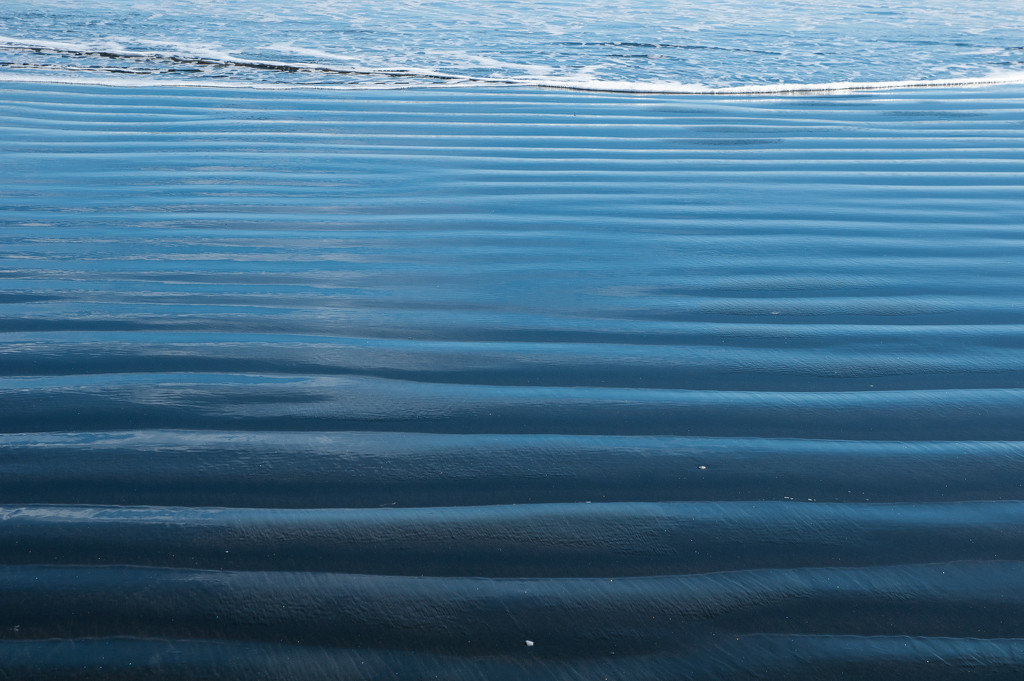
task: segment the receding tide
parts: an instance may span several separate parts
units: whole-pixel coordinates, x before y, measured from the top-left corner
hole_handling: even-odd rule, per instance
[[[444,2],[150,2],[9,0],[0,11],[0,679],[58,679],[1018,679],[1024,659],[1024,80],[1016,3],[901,0],[884,8],[834,3]]]

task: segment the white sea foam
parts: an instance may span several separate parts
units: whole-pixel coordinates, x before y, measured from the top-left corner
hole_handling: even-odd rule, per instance
[[[623,81],[580,80],[527,80],[473,79],[453,77],[449,80],[430,84],[431,87],[464,88],[478,86],[501,87],[522,86],[591,92],[646,94],[715,95],[754,95],[835,93],[872,90],[888,90],[908,88],[950,88],[1024,84],[1024,72],[1015,75],[970,79],[881,81],[873,82],[785,83],[717,88],[694,84],[663,82],[647,83]],[[414,82],[390,81],[361,83],[357,86],[330,84],[297,84],[265,82],[248,82],[103,76],[12,74],[0,72],[0,82],[91,85],[113,87],[194,87],[216,89],[304,90],[403,89],[426,86],[415,74],[408,74]]]
[[[34,71],[0,70],[0,82],[41,83],[62,83],[124,87],[191,86],[195,87],[261,89],[390,89],[415,87],[429,84],[436,87],[523,86],[585,91],[660,94],[772,94],[892,89],[918,87],[962,87],[1011,84],[1024,84],[1024,70],[989,69],[987,74],[979,77],[935,79],[898,79],[879,81],[846,81],[811,83],[783,82],[717,87],[704,84],[669,81],[610,80],[596,77],[597,67],[583,68],[570,77],[549,77],[549,67],[533,68],[464,53],[465,61],[497,73],[492,76],[468,75],[421,69],[378,69],[339,65],[322,61],[287,61],[245,58],[209,49],[140,51],[124,48],[122,43],[112,41],[99,46],[57,41],[19,41],[0,35],[0,46],[79,53],[103,52],[110,57],[139,58],[152,61],[167,59],[177,62],[203,62],[203,66],[219,69],[229,68],[342,75],[362,78],[350,83],[271,81],[240,78],[222,79],[177,78],[140,73],[127,76],[97,71],[38,70]],[[318,50],[295,50],[313,56],[337,60],[357,58]],[[529,75],[502,77],[500,69],[517,67]],[[293,48],[287,44],[277,44],[276,48]]]
[[[1012,84],[1024,84],[1024,71],[1002,75],[974,78],[923,80],[903,80],[860,82],[850,81],[826,83],[784,83],[727,87],[716,88],[693,84],[662,82],[603,81],[599,80],[562,81],[536,81],[530,84],[538,86],[587,91],[642,93],[651,94],[772,94],[851,91],[927,87],[958,87]]]

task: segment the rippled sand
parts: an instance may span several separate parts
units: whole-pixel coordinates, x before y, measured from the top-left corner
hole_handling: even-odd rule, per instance
[[[788,97],[635,96],[534,90],[260,91],[3,84],[0,94],[0,678],[333,679],[345,678],[902,679],[1017,678],[1024,663],[1024,418],[1024,88],[1004,87]]]

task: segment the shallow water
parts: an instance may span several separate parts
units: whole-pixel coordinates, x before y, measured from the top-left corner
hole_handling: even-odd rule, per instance
[[[528,678],[1016,678],[1023,663],[1024,513],[1024,257],[1022,89],[899,90],[880,94],[748,98],[587,95],[520,89],[324,93],[6,84],[0,90],[0,505],[0,676],[7,678]]]
[[[0,11],[0,79],[131,84],[176,83],[207,86],[364,88],[368,87],[538,85],[604,90],[694,92],[735,88],[755,90],[836,89],[854,83],[1024,81],[1024,49],[1020,35],[1024,6],[1019,0],[892,0],[884,6],[828,0],[695,0],[561,0],[557,3],[516,0],[398,0],[370,5],[352,0],[48,0],[6,0]]]

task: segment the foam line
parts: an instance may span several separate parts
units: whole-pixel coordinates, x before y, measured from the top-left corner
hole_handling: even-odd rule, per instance
[[[622,80],[518,77],[486,77],[406,67],[386,68],[362,68],[305,62],[247,59],[220,52],[189,54],[167,51],[126,50],[114,44],[101,46],[45,40],[25,41],[0,35],[0,49],[31,51],[52,51],[73,55],[90,55],[129,59],[166,60],[175,63],[228,66],[289,72],[318,72],[328,74],[424,79],[424,83],[353,83],[349,84],[269,83],[254,83],[236,79],[220,80],[185,80],[144,77],[103,77],[71,75],[49,75],[42,76],[0,71],[0,82],[72,83],[124,87],[171,87],[183,85],[220,88],[269,89],[312,89],[343,90],[417,87],[432,82],[436,85],[467,87],[520,86],[609,93],[704,95],[748,95],[815,94],[915,88],[954,88],[1017,84],[1024,83],[1024,71],[1007,71],[979,77],[928,79],[896,79],[880,81],[842,81],[809,83],[787,82],[722,87],[670,81],[626,81]]]

